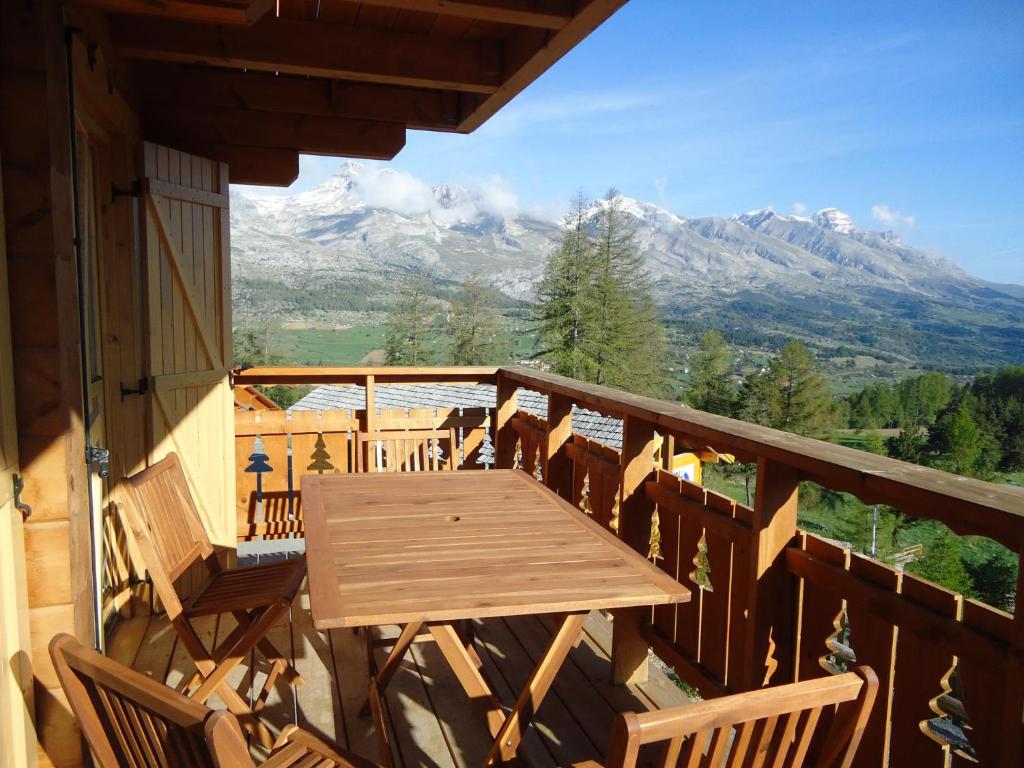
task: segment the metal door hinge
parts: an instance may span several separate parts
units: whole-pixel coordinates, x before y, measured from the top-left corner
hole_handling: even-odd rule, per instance
[[[111,197],[140,197],[142,193],[142,185],[140,180],[133,180],[129,189],[125,189],[112,185],[111,188]]]
[[[102,478],[106,479],[109,475],[109,450],[98,446],[86,445],[86,464],[97,467],[97,474]]]
[[[21,501],[20,496],[24,489],[24,479],[16,472],[13,476],[13,501],[15,508],[21,512],[25,521],[32,515],[32,507],[26,503]]]
[[[122,402],[128,395],[143,395],[147,393],[149,384],[148,378],[144,377],[139,379],[135,389],[126,387],[124,383],[120,383],[120,394]]]

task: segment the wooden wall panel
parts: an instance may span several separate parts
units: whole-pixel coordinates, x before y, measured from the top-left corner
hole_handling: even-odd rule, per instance
[[[30,660],[31,646],[28,609],[28,589],[22,512],[15,506],[14,477],[19,471],[13,364],[7,290],[7,260],[3,234],[4,230],[3,209],[0,205],[0,596],[0,735],[0,744],[4,745],[4,757],[13,768],[25,768],[35,752],[35,736],[32,724],[33,706],[33,680]],[[0,200],[2,196],[3,182],[0,176]]]

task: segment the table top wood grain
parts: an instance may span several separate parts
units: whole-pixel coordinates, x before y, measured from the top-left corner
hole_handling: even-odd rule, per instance
[[[439,621],[679,603],[690,600],[690,591],[656,567],[586,515],[520,469],[438,473],[402,473],[307,475],[301,478],[311,610],[317,629],[428,621]]]

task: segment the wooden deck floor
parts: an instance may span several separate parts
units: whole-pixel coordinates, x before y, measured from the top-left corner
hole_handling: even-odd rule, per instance
[[[603,615],[591,613],[582,642],[574,649],[525,737],[519,755],[524,764],[537,768],[603,759],[614,714],[623,711],[640,711],[678,705],[691,701],[652,663],[649,682],[636,686],[609,685],[611,625]],[[290,621],[275,627],[270,636],[279,649],[290,654],[307,683],[293,688],[279,681],[262,715],[273,731],[293,722],[366,757],[377,759],[378,751],[371,719],[356,714],[368,691],[364,637],[346,629],[322,633],[311,627],[307,594],[297,599]],[[396,768],[481,766],[490,744],[483,708],[467,697],[433,643],[415,644],[385,695],[391,727]],[[476,645],[488,678],[505,707],[509,708],[551,636],[549,621],[535,616],[477,621]],[[107,654],[174,687],[195,670],[164,616],[126,620],[115,629]],[[203,626],[204,640],[229,633],[234,620],[217,621],[211,617]],[[248,689],[249,668],[237,670],[232,684]],[[380,630],[386,635],[398,631],[393,627]],[[386,650],[378,649],[382,662]],[[257,663],[257,683],[262,674]]]

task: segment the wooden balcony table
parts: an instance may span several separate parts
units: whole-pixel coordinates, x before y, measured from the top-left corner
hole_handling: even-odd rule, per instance
[[[403,628],[387,659],[371,679],[370,696],[381,736],[385,733],[378,700],[411,644],[425,627],[470,698],[486,701],[489,726],[494,741],[485,763],[489,765],[514,758],[523,733],[581,632],[586,616],[592,609],[620,609],[687,602],[691,591],[653,566],[633,549],[520,469],[470,472],[313,475],[302,477],[311,614],[316,629],[400,624]],[[559,629],[506,717],[483,675],[471,642],[467,644],[454,627],[459,621],[544,613],[564,615]]]

